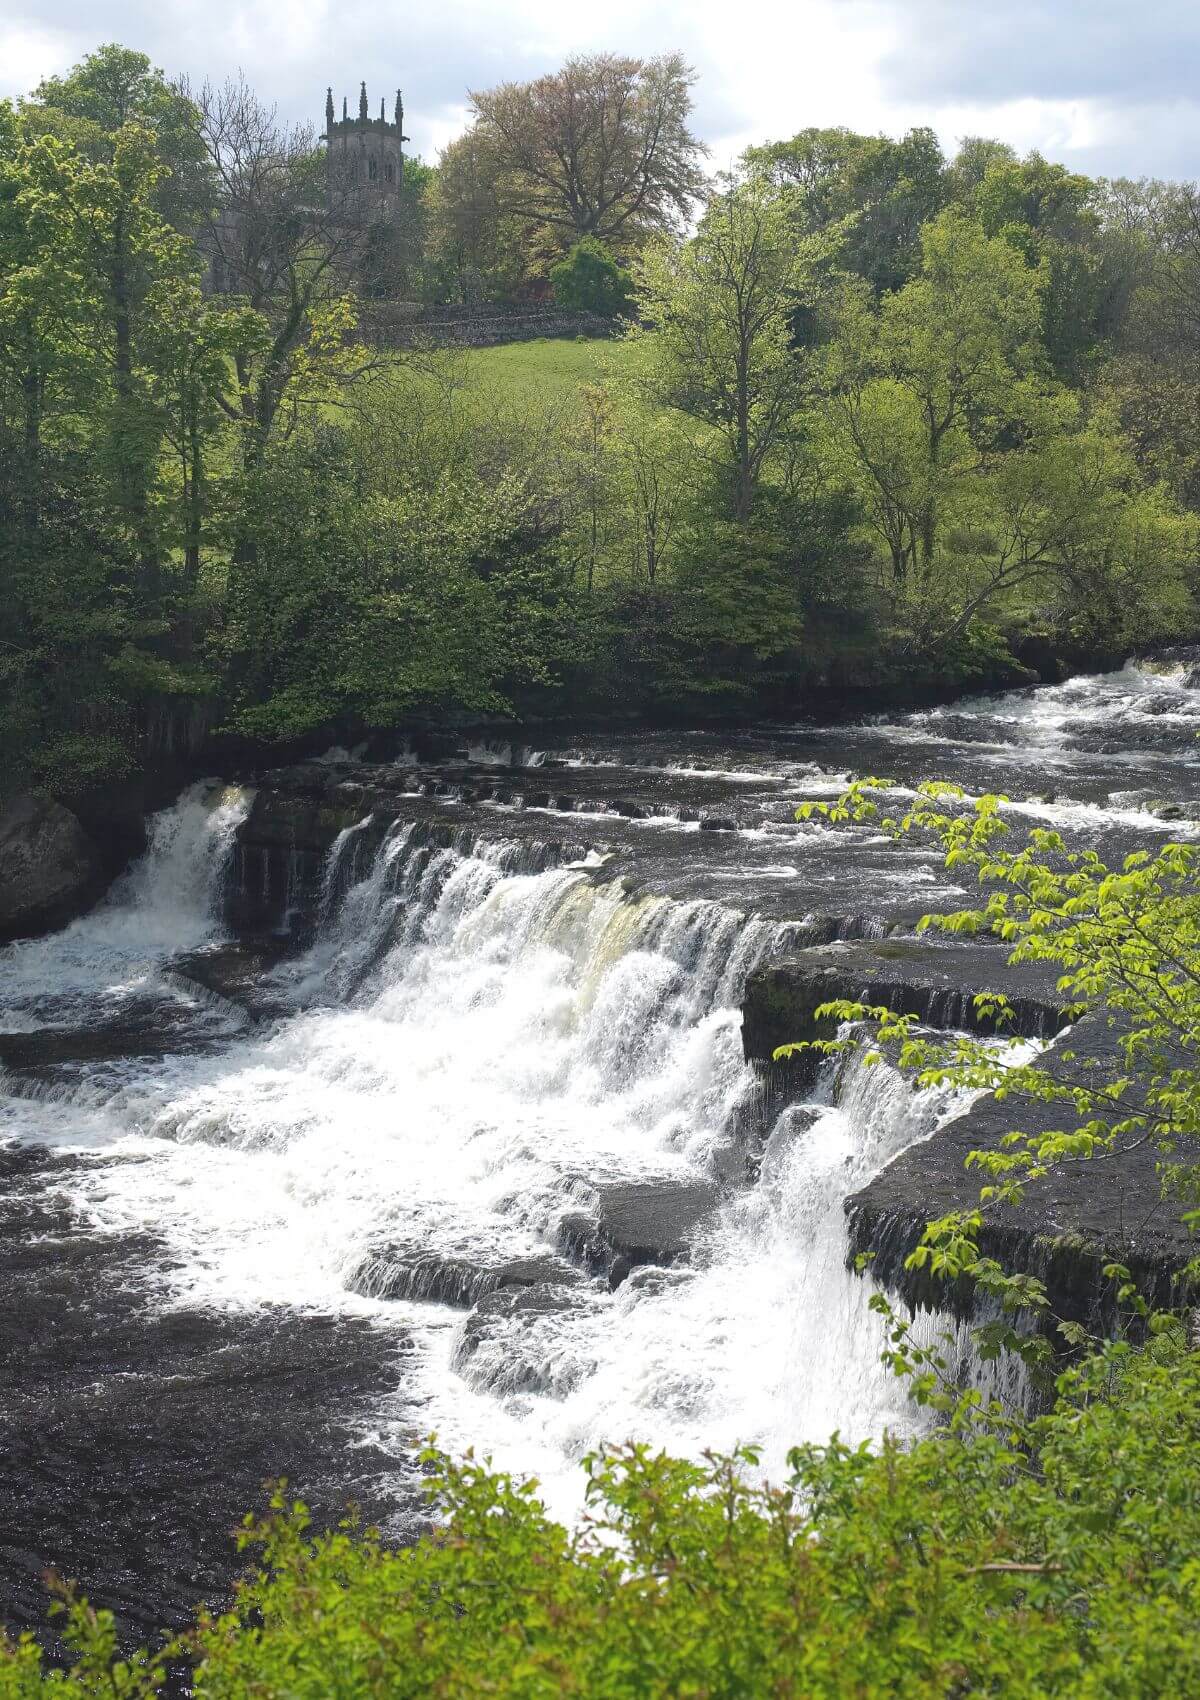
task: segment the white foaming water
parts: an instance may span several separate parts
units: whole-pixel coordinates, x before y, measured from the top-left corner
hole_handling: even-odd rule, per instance
[[[320,936],[308,954],[276,977],[301,1008],[284,1022],[194,1054],[127,1061],[61,1098],[20,1101],[24,1136],[87,1149],[91,1159],[73,1178],[76,1205],[99,1231],[148,1230],[166,1243],[173,1302],[239,1308],[287,1304],[367,1314],[415,1346],[398,1367],[396,1407],[377,1416],[399,1453],[432,1428],[451,1446],[482,1445],[508,1466],[539,1475],[552,1505],[566,1515],[582,1488],[578,1460],[600,1441],[639,1436],[685,1452],[755,1439],[777,1472],[789,1445],[839,1429],[858,1438],[911,1421],[901,1392],[879,1367],[880,1332],[864,1284],[846,1272],[841,1199],[906,1143],[931,1131],[949,1102],[915,1094],[886,1070],[851,1065],[826,1105],[786,1113],[772,1134],[757,1187],[732,1190],[695,1231],[691,1268],[638,1270],[613,1293],[602,1280],[566,1285],[543,1315],[499,1319],[467,1350],[463,1314],[435,1304],[372,1298],[388,1268],[443,1262],[483,1271],[517,1259],[554,1257],[560,1227],[609,1182],[702,1183],[743,1173],[738,1117],[751,1109],[757,1083],[743,1058],[738,1006],[746,974],[778,938],[774,925],[710,903],[628,898],[617,882],[597,886],[583,869],[529,872],[529,846],[458,838],[450,848],[406,827],[391,831],[366,855],[369,818],[342,835],[331,860]],[[214,925],[173,863],[185,814],[208,847],[221,841],[210,797],[186,799],[130,883],[147,912],[136,960],[156,960],[174,927],[193,945]],[[125,965],[124,926],[98,913],[85,959]],[[217,800],[236,819],[244,801]]]
[[[754,1442],[762,1448],[764,1473],[779,1479],[790,1446],[837,1432],[850,1441],[915,1429],[918,1419],[900,1384],[880,1368],[881,1329],[867,1302],[872,1287],[847,1270],[843,1199],[908,1144],[927,1135],[963,1105],[944,1093],[916,1093],[888,1067],[869,1068],[855,1055],[827,1105],[786,1110],[771,1133],[757,1187],[731,1197],[696,1244],[692,1268],[636,1271],[614,1294],[595,1295],[564,1313],[497,1328],[469,1357],[453,1338],[450,1363],[458,1362],[472,1398],[452,1404],[446,1443],[462,1446],[482,1429],[505,1462],[537,1476],[550,1506],[567,1517],[578,1505],[578,1458],[607,1440],[635,1436],[678,1453]],[[924,1336],[937,1332],[928,1319],[917,1327]]]
[[[946,706],[912,714],[903,721],[877,723],[901,741],[937,735],[955,736],[956,725],[974,722],[978,733],[994,727],[993,747],[1010,751],[1014,743],[1031,748],[1044,760],[1069,759],[1071,732],[1091,726],[1102,727],[1118,738],[1121,728],[1164,723],[1200,732],[1200,690],[1195,683],[1195,668],[1181,663],[1164,667],[1151,663],[1130,661],[1116,673],[1077,676],[1058,686],[1042,686],[1026,690],[965,698]],[[1108,760],[1137,761],[1141,752],[1108,751]],[[979,748],[989,746],[985,737]]]
[[[203,945],[218,933],[217,901],[234,835],[248,809],[250,797],[243,788],[205,780],[190,787],[175,804],[152,817],[146,853],[115,884],[99,907],[55,934],[11,946],[3,955],[4,972],[0,1031],[27,1031],[53,1024],[76,1025],[119,1010],[123,1003],[152,987],[166,958]]]

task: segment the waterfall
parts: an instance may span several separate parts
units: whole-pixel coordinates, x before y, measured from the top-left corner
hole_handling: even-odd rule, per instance
[[[842,1198],[949,1110],[945,1094],[917,1093],[886,1066],[827,1065],[814,1103],[786,1109],[764,1141],[760,1084],[742,1056],[740,1006],[746,975],[794,931],[712,902],[635,895],[555,847],[382,822],[368,816],[340,834],[328,857],[311,947],[273,972],[277,990],[295,1012],[268,1028],[229,1034],[220,1047],[168,1055],[152,1071],[131,1061],[76,1106],[74,1136],[94,1158],[76,1182],[82,1206],[102,1229],[150,1228],[168,1249],[174,1303],[239,1308],[281,1304],[372,1315],[386,1340],[406,1343],[394,1406],[371,1417],[401,1455],[433,1427],[450,1446],[487,1445],[505,1465],[535,1473],[564,1516],[576,1505],[581,1455],[602,1441],[638,1436],[681,1452],[757,1440],[776,1474],[791,1444],[839,1430],[857,1439],[912,1422],[901,1388],[879,1368],[880,1327],[866,1307],[870,1286],[846,1271]],[[143,960],[177,928],[190,944],[212,935],[211,896],[242,799],[196,793],[155,829],[153,849],[112,905],[119,916],[135,891]],[[95,917],[92,944],[109,939],[116,922]],[[637,1218],[621,1241],[612,1212]]]
[[[237,829],[247,813],[251,798],[243,788],[206,780],[189,787],[175,803],[150,819],[146,853],[117,881],[98,908],[50,936],[19,943],[4,952],[4,988],[0,996],[0,1030],[11,1032],[92,1022],[117,1012],[128,999],[148,993],[167,957],[200,947],[220,933],[220,903]]]

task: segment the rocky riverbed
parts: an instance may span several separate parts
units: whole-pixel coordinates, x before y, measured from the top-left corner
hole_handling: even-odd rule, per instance
[[[914,1091],[887,1068],[773,1065],[775,1044],[814,1033],[815,1007],[831,995],[889,1001],[937,1027],[975,1026],[974,992],[1006,991],[1021,1035],[1052,1043],[1064,1020],[1051,981],[1009,970],[999,949],[915,940],[919,916],[966,899],[932,854],[872,831],[795,820],[800,801],[836,796],[851,774],[882,774],[902,789],[930,776],[1010,796],[1014,824],[1053,824],[1112,857],[1200,831],[1200,696],[1187,658],[851,727],[655,733],[396,748],[369,764],[347,750],[234,787],[201,783],[151,822],[149,849],[98,908],[55,934],[8,947],[0,996],[0,1253],[6,1276],[2,1588],[8,1622],[39,1621],[45,1568],[76,1576],[136,1634],[224,1595],[236,1564],[228,1530],[270,1477],[286,1474],[326,1515],[353,1496],[402,1536],[420,1519],[415,1452],[427,1432],[539,1476],[552,1507],[569,1517],[580,1501],[580,1457],[601,1441],[638,1436],[683,1452],[755,1439],[773,1470],[797,1440],[908,1429],[917,1420],[878,1363],[879,1329],[847,1257],[872,1248],[878,1279],[904,1290],[903,1254],[922,1220],[963,1197],[962,1152],[1008,1126],[992,1104]],[[1098,1256],[1119,1248],[1165,1279],[1181,1247],[1148,1198],[1153,1176],[1135,1169],[1056,1181],[996,1250],[1039,1257],[1067,1307],[1091,1315]]]

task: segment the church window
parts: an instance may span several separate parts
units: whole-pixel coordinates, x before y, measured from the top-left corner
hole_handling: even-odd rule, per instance
[[[375,181],[377,177],[377,162],[375,158],[371,157],[368,164],[368,177],[370,181]]]

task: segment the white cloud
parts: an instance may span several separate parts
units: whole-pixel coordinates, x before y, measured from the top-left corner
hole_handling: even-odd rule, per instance
[[[467,123],[467,89],[550,70],[569,52],[609,49],[647,54],[680,48],[698,67],[697,124],[719,166],[728,164],[746,144],[821,123],[897,133],[914,124],[931,124],[950,148],[962,134],[992,134],[1093,170],[1191,174],[1200,144],[1200,10],[1183,0],[1002,0],[744,0],[733,10],[725,0],[609,0],[603,8],[543,0],[446,0],[426,9],[351,0],[0,0],[0,94],[19,95],[45,74],[65,70],[85,49],[112,38],[141,48],[171,72],[222,78],[238,69],[290,119],[320,122],[326,83],[353,99],[364,76],[373,101],[402,84],[414,145],[429,157]]]

